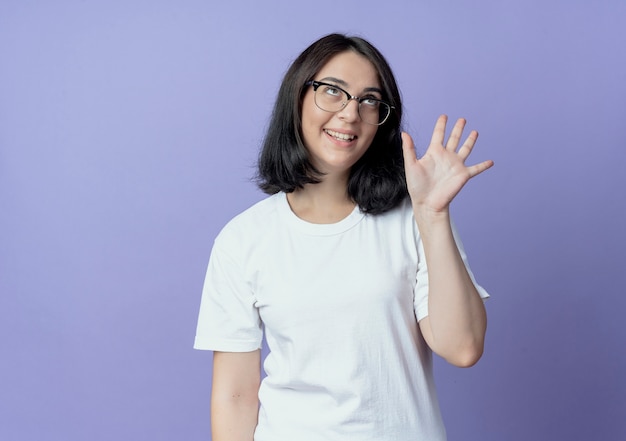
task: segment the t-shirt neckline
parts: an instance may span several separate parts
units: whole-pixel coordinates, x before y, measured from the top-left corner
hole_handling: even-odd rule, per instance
[[[292,210],[288,202],[286,193],[279,193],[277,196],[278,209],[282,217],[289,227],[297,230],[308,235],[325,236],[340,234],[350,229],[359,223],[363,219],[364,215],[357,204],[350,214],[338,222],[329,224],[317,224],[306,221],[298,217]]]

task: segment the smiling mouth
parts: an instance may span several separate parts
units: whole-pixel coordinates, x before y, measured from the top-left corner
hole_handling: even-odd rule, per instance
[[[351,141],[357,138],[356,137],[355,135],[350,135],[326,129],[323,131],[326,133],[330,136],[340,141]]]

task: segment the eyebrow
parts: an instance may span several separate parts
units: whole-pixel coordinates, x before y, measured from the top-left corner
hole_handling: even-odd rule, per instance
[[[328,81],[332,82],[337,83],[337,84],[347,88],[348,87],[348,83],[343,80],[333,77],[326,77],[319,81],[323,81],[322,82]],[[383,92],[380,88],[372,87],[368,87],[363,90],[363,92],[376,92],[383,96]]]

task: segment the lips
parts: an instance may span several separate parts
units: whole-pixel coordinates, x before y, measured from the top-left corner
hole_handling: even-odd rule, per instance
[[[355,135],[348,134],[335,131],[328,129],[324,129],[324,132],[337,140],[347,142],[352,141],[358,137]]]

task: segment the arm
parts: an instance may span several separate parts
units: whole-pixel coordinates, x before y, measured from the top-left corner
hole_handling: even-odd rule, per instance
[[[465,122],[462,118],[456,123],[448,141],[444,147],[446,116],[438,118],[428,151],[419,161],[416,157],[413,144],[409,134],[403,134],[403,144],[407,182],[415,217],[424,247],[429,276],[429,315],[420,321],[420,328],[425,340],[432,350],[452,364],[462,367],[471,366],[479,360],[483,351],[486,328],[486,314],[483,303],[465,267],[453,237],[448,206],[468,180],[493,166],[492,160],[468,167],[464,164],[476,141],[478,134],[474,130],[457,151]]]
[[[255,429],[257,425],[259,404],[258,397],[258,392],[260,384],[260,349],[252,352],[239,353],[223,352],[214,352],[213,365],[213,376],[211,400],[211,415],[212,437],[213,441],[252,441]]]
[[[453,237],[449,219],[442,218],[438,220],[418,221],[418,227],[422,235],[429,275],[429,315],[420,321],[420,329],[425,340],[432,350],[452,364],[459,367],[468,367],[474,365],[482,355],[486,330],[486,313],[483,303],[464,265]]]

